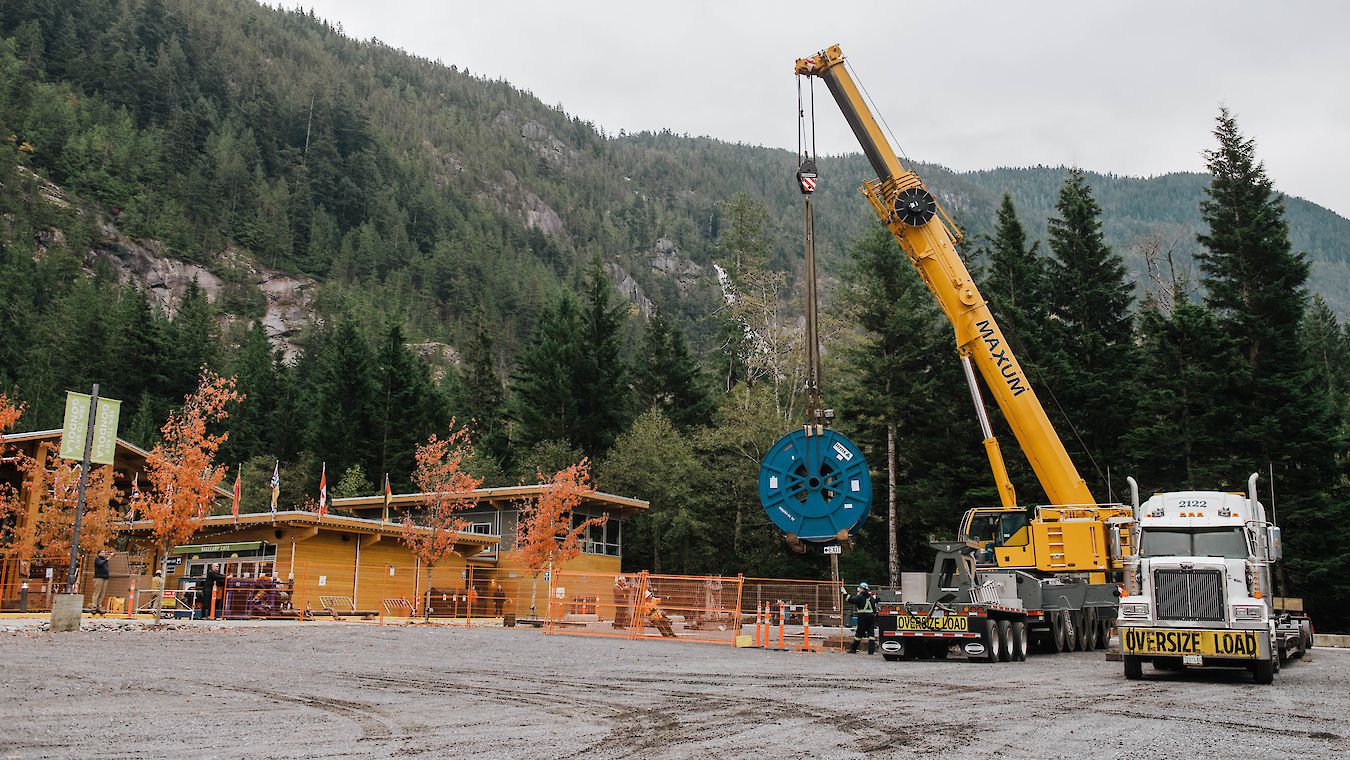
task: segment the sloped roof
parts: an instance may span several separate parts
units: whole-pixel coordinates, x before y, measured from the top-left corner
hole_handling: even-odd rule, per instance
[[[545,484],[476,489],[471,497],[481,502],[507,502],[538,498],[549,486]],[[651,503],[644,500],[596,491],[588,491],[583,496],[583,504],[615,510],[626,516],[649,508]],[[369,496],[335,498],[331,505],[336,509],[357,509],[380,508],[384,503],[383,493]],[[431,494],[420,492],[416,493],[393,494],[390,499],[391,506],[409,507],[423,504]]]

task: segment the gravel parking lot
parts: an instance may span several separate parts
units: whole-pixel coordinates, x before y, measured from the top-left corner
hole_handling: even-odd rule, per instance
[[[982,665],[961,660],[887,663],[878,656],[806,655],[674,642],[548,636],[531,629],[389,628],[359,624],[314,623],[207,630],[87,632],[79,634],[0,633],[0,758],[142,757],[299,758],[358,757],[592,758],[657,757],[1052,757],[1056,758],[1343,757],[1350,751],[1350,651],[1317,649],[1308,661],[1289,664],[1270,687],[1255,687],[1245,672],[1156,673],[1147,668],[1144,682],[1130,682],[1100,653],[1034,657],[1025,663]]]

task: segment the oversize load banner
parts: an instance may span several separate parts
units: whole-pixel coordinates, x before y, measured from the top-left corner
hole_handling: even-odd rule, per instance
[[[1132,628],[1122,628],[1121,636],[1123,652],[1128,654],[1151,655],[1196,655],[1227,658],[1256,659],[1260,653],[1258,631],[1222,631]]]
[[[919,631],[969,631],[969,619],[961,616],[950,616],[936,617],[899,614],[896,618],[896,630]]]
[[[68,392],[59,456],[67,459],[82,460],[88,423],[91,395]],[[112,465],[115,454],[118,422],[121,400],[99,398],[90,461],[97,464]]]

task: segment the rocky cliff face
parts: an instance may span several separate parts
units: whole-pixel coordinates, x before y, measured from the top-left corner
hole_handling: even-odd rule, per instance
[[[102,238],[85,256],[86,264],[91,266],[102,260],[110,264],[123,284],[139,288],[172,318],[188,288],[194,281],[212,303],[218,303],[229,285],[219,276],[204,266],[165,255],[162,244],[152,240],[133,240],[124,234],[110,221],[104,220],[98,225]],[[283,352],[288,361],[299,352],[295,340],[302,329],[313,320],[317,282],[309,278],[291,276],[254,263],[238,250],[228,248],[219,258],[241,270],[241,286],[256,288],[265,300],[265,310],[261,320],[274,346]],[[234,315],[222,315],[222,323],[237,321]]]

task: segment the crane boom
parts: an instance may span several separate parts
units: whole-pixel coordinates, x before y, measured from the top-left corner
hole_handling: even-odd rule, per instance
[[[864,183],[862,191],[909,258],[954,329],[959,353],[975,364],[1053,505],[1084,505],[1097,504],[1071,459],[956,249],[959,234],[915,173],[907,169],[893,150],[846,67],[840,46],[834,45],[813,56],[796,60],[796,74],[823,79],[877,174],[877,179]],[[997,443],[984,424],[984,442],[1004,506],[1016,503]],[[978,409],[982,407],[975,385],[971,385]]]

